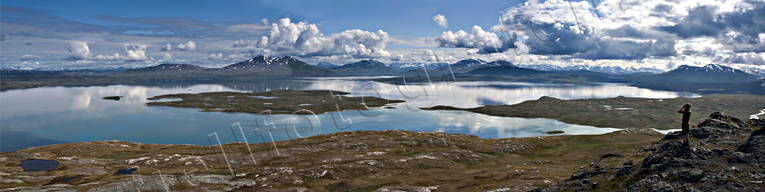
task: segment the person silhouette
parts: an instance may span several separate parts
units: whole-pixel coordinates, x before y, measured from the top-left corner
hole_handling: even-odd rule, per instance
[[[683,114],[681,128],[682,126],[682,134],[684,137],[684,142],[685,146],[689,146],[689,122],[691,114],[691,109],[690,111],[691,105],[687,103],[677,112]]]

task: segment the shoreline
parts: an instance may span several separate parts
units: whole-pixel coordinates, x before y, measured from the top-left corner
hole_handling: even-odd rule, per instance
[[[530,100],[511,105],[490,105],[472,108],[463,108],[448,106],[436,106],[420,109],[425,110],[448,110],[467,111],[492,116],[526,118],[545,118],[557,120],[565,123],[598,127],[621,128],[652,128],[664,130],[680,127],[680,120],[675,108],[689,102],[695,108],[691,118],[691,122],[697,122],[707,118],[703,115],[719,111],[739,117],[748,117],[752,114],[761,111],[765,102],[765,96],[744,94],[712,94],[691,98],[668,98],[664,99],[623,97],[588,99],[576,99],[566,100],[545,96],[535,100]]]
[[[302,139],[307,139],[313,137],[318,137],[335,134],[339,134],[357,132],[374,132],[397,131],[401,131],[422,134],[445,134],[452,135],[473,136],[479,139],[488,140],[517,139],[542,138],[546,137],[573,136],[596,136],[610,134],[617,132],[634,129],[646,129],[655,132],[655,134],[666,135],[671,132],[680,131],[680,129],[661,130],[653,128],[616,128],[616,130],[609,132],[588,134],[590,133],[578,134],[568,134],[568,132],[551,134],[552,133],[547,133],[544,135],[521,137],[484,138],[474,135],[462,133],[455,133],[419,131],[412,131],[400,129],[376,130],[362,130],[344,131],[327,133],[298,138],[283,140],[278,140],[273,142],[284,142]],[[179,146],[206,147],[219,145],[218,144],[202,145],[188,143],[184,144],[172,143],[168,144],[158,143],[148,143],[115,139],[109,139],[107,140],[75,141],[71,142],[66,142],[35,146],[20,149],[13,151],[0,152],[0,156],[4,153],[10,153],[28,150],[33,150],[37,148],[51,147],[55,145],[78,144],[98,143],[102,142],[111,143],[127,143],[139,145],[162,145],[170,147]],[[232,142],[222,143],[222,145],[237,144],[244,144],[244,141],[236,141]],[[251,145],[270,143],[274,143],[269,141],[270,142],[247,142]]]

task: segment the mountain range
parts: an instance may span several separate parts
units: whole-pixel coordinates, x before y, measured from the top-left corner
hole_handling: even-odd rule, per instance
[[[518,66],[510,62],[501,60],[487,62],[479,59],[465,59],[452,64],[441,63],[424,65],[407,65],[400,63],[387,65],[376,60],[363,60],[338,66],[329,63],[309,64],[290,56],[269,57],[261,55],[220,68],[208,68],[187,64],[163,64],[141,68],[104,72],[82,71],[38,71],[0,70],[3,85],[2,89],[60,85],[125,84],[159,83],[164,82],[189,82],[249,81],[267,79],[286,79],[304,77],[360,76],[402,76],[409,82],[423,82],[445,80],[477,81],[492,81],[557,82],[568,83],[606,82],[628,83],[640,87],[668,90],[700,92],[704,93],[737,92],[758,93],[765,94],[765,80],[754,74],[721,65],[711,64],[701,67],[683,65],[673,70],[661,73],[648,73],[614,74],[581,69],[577,70],[541,70]],[[403,78],[377,79],[377,81],[395,83]]]
[[[751,81],[757,79],[755,75],[739,70],[726,66],[715,64],[709,64],[702,67],[683,65],[673,70],[657,75],[652,78],[657,78],[664,81],[705,83],[733,83]]]
[[[381,62],[374,60],[363,60],[338,66],[328,63],[322,63],[315,65],[311,65],[293,57],[288,56],[270,57],[261,55],[241,62],[236,63],[220,68],[208,68],[187,64],[167,64],[127,70],[115,73],[115,75],[132,75],[136,76],[153,75],[171,76],[183,74],[192,74],[204,76],[216,76],[221,77],[225,76],[235,78],[234,76],[254,76],[270,78],[311,77],[336,76],[383,76],[398,75],[402,72],[392,68]],[[522,68],[516,66],[509,62],[500,60],[488,62],[476,59],[466,59],[453,64],[433,65],[425,67],[435,76],[451,73],[458,74],[474,74],[515,75],[523,75],[545,73],[544,71]],[[415,68],[404,73],[414,73],[421,74],[417,71],[422,71],[422,68]],[[475,71],[479,69],[483,70]]]
[[[635,75],[627,78],[630,83],[636,86],[657,89],[711,93],[729,93],[733,92],[750,93],[754,92],[759,93],[765,93],[765,79],[761,79],[756,75],[729,67],[716,64],[710,64],[700,67],[695,66],[683,65],[675,69],[663,73],[655,74],[651,74]]]
[[[320,68],[330,69],[338,67],[339,66],[328,62],[320,62],[315,65]]]
[[[399,72],[392,69],[387,66],[383,63],[378,61],[372,60],[363,60],[356,62],[347,64],[333,68],[332,69],[334,75],[339,76],[378,76],[397,75]]]

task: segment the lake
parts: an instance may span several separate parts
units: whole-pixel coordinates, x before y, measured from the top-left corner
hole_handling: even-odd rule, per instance
[[[132,86],[124,85],[77,87],[48,87],[6,91],[0,92],[0,151],[6,152],[30,147],[60,143],[100,140],[117,140],[157,144],[185,144],[206,145],[247,140],[251,143],[276,141],[344,131],[363,130],[400,130],[470,134],[485,138],[530,137],[547,135],[546,131],[563,130],[567,134],[599,134],[619,130],[612,128],[601,128],[563,123],[555,120],[539,118],[533,119],[490,116],[462,111],[423,111],[418,108],[440,105],[460,107],[475,107],[487,105],[513,104],[546,96],[564,99],[603,98],[619,96],[653,98],[698,97],[692,93],[652,90],[620,84],[593,84],[583,85],[485,81],[475,82],[441,82],[429,84],[396,85],[369,81],[365,78],[307,78],[302,79],[233,84],[210,84],[187,86]],[[146,98],[162,94],[210,92],[215,91],[251,91],[255,92],[280,89],[314,90],[325,89],[350,92],[352,96],[371,96],[404,100],[408,102],[363,111],[347,110],[316,115],[252,114],[212,112],[201,112],[197,109],[145,106]],[[104,96],[123,96],[119,101],[103,100]]]

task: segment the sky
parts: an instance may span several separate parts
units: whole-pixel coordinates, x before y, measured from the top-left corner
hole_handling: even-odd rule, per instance
[[[388,63],[452,63],[463,59],[506,60],[522,66],[545,66],[555,68],[619,69],[631,71],[665,71],[684,65],[722,64],[745,70],[765,72],[765,0],[602,0],[570,1],[558,0],[536,1],[447,1],[439,0],[405,1],[394,0],[388,1],[304,1],[274,0],[224,1],[176,0],[153,1],[141,0],[122,1],[50,0],[1,0],[0,5],[0,60],[2,68],[33,69],[134,68],[167,63],[185,63],[211,67],[222,67],[257,55],[280,56],[293,56],[312,64],[320,62],[343,64],[365,59],[373,59]]]

